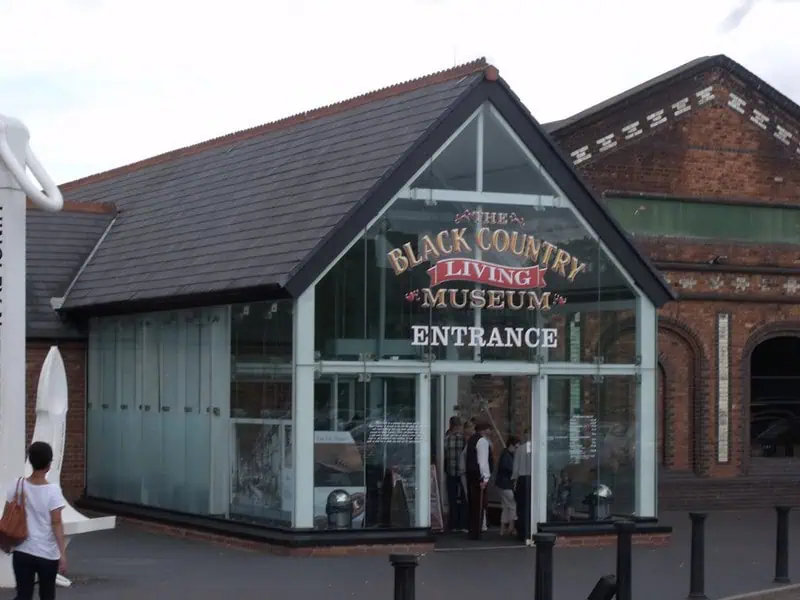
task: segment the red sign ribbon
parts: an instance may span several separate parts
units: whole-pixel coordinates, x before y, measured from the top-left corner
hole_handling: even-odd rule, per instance
[[[428,270],[431,288],[450,281],[466,281],[485,284],[504,289],[527,289],[542,288],[546,286],[545,277],[547,270],[536,266],[521,268],[509,267],[467,258],[450,258],[438,262]]]

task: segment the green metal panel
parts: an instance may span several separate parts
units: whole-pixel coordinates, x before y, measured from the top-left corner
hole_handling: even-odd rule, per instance
[[[606,198],[607,206],[628,232],[635,235],[671,236],[707,239],[718,239],[765,243],[800,243],[800,208],[743,205],[666,199]]]

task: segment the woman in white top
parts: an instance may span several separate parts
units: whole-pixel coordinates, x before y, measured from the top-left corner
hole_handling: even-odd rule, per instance
[[[53,449],[45,442],[33,442],[28,451],[28,458],[33,470],[33,474],[22,482],[28,534],[26,540],[13,549],[13,566],[16,582],[17,600],[33,600],[34,584],[38,578],[40,600],[51,600],[55,599],[56,577],[59,571],[66,572],[65,540],[62,519],[62,512],[65,502],[60,486],[47,481],[46,477],[53,459]],[[16,485],[11,487],[7,495],[7,503],[13,501],[17,492]]]

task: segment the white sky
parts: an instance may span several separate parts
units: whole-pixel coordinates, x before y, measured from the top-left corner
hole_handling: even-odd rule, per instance
[[[698,56],[724,52],[795,100],[800,102],[800,0],[560,0],[191,0],[0,0],[0,112],[22,118],[32,132],[32,147],[54,179],[63,182],[339,100],[486,55],[541,122],[565,117]]]

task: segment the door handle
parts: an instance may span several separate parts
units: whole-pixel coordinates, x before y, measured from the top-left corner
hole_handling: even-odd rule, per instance
[[[161,409],[162,412],[169,412],[170,410],[170,406],[162,406]]]
[[[221,410],[220,412],[220,408],[216,407],[213,407],[212,412],[214,416],[220,416]]]

